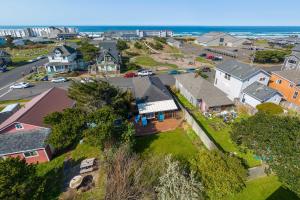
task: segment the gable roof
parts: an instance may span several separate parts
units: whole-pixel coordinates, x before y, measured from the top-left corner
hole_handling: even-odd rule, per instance
[[[46,143],[45,142],[49,135],[51,131],[49,128],[39,128],[37,129],[25,131],[21,131],[14,133],[8,133],[0,134],[0,156],[3,155],[11,154],[15,153],[19,153],[27,151],[41,149],[46,147]]]
[[[69,108],[73,106],[75,102],[69,98],[66,90],[54,87],[35,97],[23,107],[15,113],[0,125],[0,131],[4,129],[8,126],[16,122],[29,124],[42,127],[47,127],[43,121],[45,116],[53,112],[60,112],[67,108]]]
[[[197,99],[203,99],[208,106],[209,107],[213,107],[227,105],[233,105],[233,102],[229,99],[225,93],[203,78],[199,76],[196,77],[195,74],[189,73],[185,74],[184,74],[176,76],[176,80],[181,83],[186,90]]]
[[[300,85],[300,71],[298,70],[286,70],[282,71],[273,71],[272,73],[277,75],[285,79],[290,81],[291,82],[292,82],[298,86]]]
[[[216,66],[216,68],[223,72],[227,73],[236,78],[243,81],[258,73],[259,72],[263,72],[267,74],[268,73],[261,69],[259,69],[248,64],[239,62],[235,60],[230,60]]]
[[[102,61],[106,55],[110,55],[115,61],[117,63],[121,63],[120,53],[118,49],[117,50],[117,45],[116,41],[104,41],[99,44],[100,50],[98,57],[98,60]]]
[[[292,50],[292,51],[299,52],[300,52],[300,45],[296,45]]]
[[[268,87],[265,85],[258,82],[255,82],[253,83],[243,90],[244,93],[260,101],[260,102],[264,102],[271,98],[277,94],[280,94],[275,90],[273,89]]]
[[[63,56],[68,56],[76,52],[77,51],[73,48],[69,46],[65,45],[60,45],[62,46],[57,46],[53,51],[53,55],[57,49],[58,50],[62,53]]]
[[[146,102],[151,102],[169,100],[173,100],[172,96],[171,95],[167,89],[158,77],[137,77],[132,79],[133,82],[134,94],[137,101]]]

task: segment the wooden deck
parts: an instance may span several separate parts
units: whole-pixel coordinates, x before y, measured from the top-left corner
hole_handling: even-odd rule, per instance
[[[148,120],[148,122],[147,126],[143,127],[141,123],[135,124],[136,134],[137,136],[141,136],[154,134],[156,133],[169,131],[174,130],[182,123],[182,119],[171,118],[167,118],[169,119],[166,119],[162,122],[160,122],[156,120]]]

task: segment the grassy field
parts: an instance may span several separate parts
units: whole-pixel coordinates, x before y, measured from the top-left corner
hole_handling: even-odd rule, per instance
[[[282,187],[282,184],[277,180],[279,179],[275,176],[266,176],[268,177],[261,178],[247,182],[246,184],[246,188],[241,192],[236,195],[233,199],[231,198],[230,200],[283,200],[299,200],[299,199],[295,194],[288,190]]]
[[[232,141],[230,136],[231,126],[223,122],[222,119],[218,118],[208,119],[203,116],[199,111],[195,109],[195,107],[186,100],[182,95],[178,94],[176,94],[180,102],[187,108],[192,111],[194,116],[197,120],[199,124],[208,135],[225,151],[228,152],[236,152],[238,157],[240,157],[244,159],[249,167],[253,167],[259,165],[260,165],[260,161],[255,159],[253,154],[250,152],[245,153],[241,152],[236,144]],[[242,117],[246,117],[244,116],[239,116]]]
[[[136,152],[140,153],[144,157],[150,156],[153,154],[162,156],[170,154],[179,160],[183,160],[187,161],[194,157],[197,153],[199,148],[203,147],[199,139],[196,135],[190,128],[186,130],[179,128],[175,130],[159,134],[142,137],[137,139],[135,148]]]
[[[156,62],[158,61],[156,61],[152,58],[148,56],[137,56],[139,57],[135,57],[133,61],[136,64],[143,67],[155,67],[164,66],[172,68],[177,68],[179,67],[174,64],[166,63]]]
[[[45,199],[57,199],[59,195],[60,195],[62,191],[61,190],[63,183],[63,174],[64,160],[67,158],[72,158],[72,162],[73,164],[77,163],[81,160],[86,158],[95,157],[99,158],[100,156],[100,150],[97,148],[90,146],[86,144],[79,144],[75,149],[71,151],[61,155],[55,158],[49,162],[48,163],[40,164],[37,167],[38,175],[42,177],[43,178],[48,180],[46,186],[45,194],[44,195]],[[93,190],[92,190],[90,191],[86,193],[92,192],[98,192]],[[104,187],[101,187],[101,191],[102,189]],[[103,176],[101,177],[98,178],[103,178]],[[97,190],[97,187],[94,189]],[[103,173],[105,172],[100,172]]]
[[[201,63],[213,65],[214,63],[212,61],[202,57],[198,57],[197,56],[196,61]]]

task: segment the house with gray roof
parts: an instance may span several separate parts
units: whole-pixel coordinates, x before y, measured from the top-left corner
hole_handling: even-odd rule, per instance
[[[256,106],[260,104],[269,102],[270,103],[279,104],[281,100],[282,96],[278,91],[271,88],[263,84],[258,82],[255,82],[253,83],[243,90],[242,96],[240,100],[243,103],[251,106],[255,108],[256,108]]]
[[[227,33],[219,32],[210,32],[196,38],[195,43],[204,46],[221,46],[234,47],[238,47],[247,44],[251,44],[251,41],[247,39],[243,38],[236,37]]]
[[[228,98],[226,94],[209,82],[200,76],[190,73],[186,73],[188,74],[184,74],[176,76],[176,87],[183,96],[192,104],[203,112],[213,112],[231,109],[234,105],[233,101]]]
[[[234,100],[240,98],[243,90],[250,85],[256,81],[261,83],[267,85],[270,77],[269,73],[263,70],[249,64],[244,63],[234,60],[230,60],[216,66],[215,80],[214,85],[225,93],[226,93],[229,99]]]
[[[100,50],[99,53],[97,57],[96,65],[91,68],[91,72],[92,74],[105,73],[116,74],[120,73],[121,64],[122,64],[121,54],[119,50],[117,48],[117,42],[115,41],[102,41],[99,45]]]
[[[283,65],[282,70],[299,70],[300,68],[300,45],[295,46],[292,50],[292,53],[288,56],[286,58]]]
[[[4,50],[0,50],[0,59],[4,61],[6,64],[11,63],[11,55],[5,51]]]
[[[70,46],[64,45],[60,45],[62,46],[57,46],[48,57],[49,61],[45,66],[46,70],[48,74],[59,73],[63,73],[73,71],[81,67],[83,67],[84,64],[77,59],[78,53],[77,55],[77,50]]]

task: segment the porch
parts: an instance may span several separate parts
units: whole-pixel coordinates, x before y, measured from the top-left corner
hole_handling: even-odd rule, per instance
[[[182,115],[182,113],[178,111],[174,112],[168,113],[165,114],[165,118],[162,120],[158,120],[160,119],[156,117],[154,118],[147,118],[146,116],[142,116],[141,119],[136,122],[136,119],[133,119],[137,137],[138,136],[142,136],[154,134],[156,133],[170,131],[175,129],[180,126],[183,120]],[[147,120],[146,125],[143,121],[142,118],[146,119]],[[158,115],[153,115],[156,116]]]

